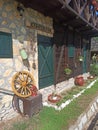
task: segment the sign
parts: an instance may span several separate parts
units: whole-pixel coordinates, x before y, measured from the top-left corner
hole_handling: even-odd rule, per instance
[[[53,29],[45,25],[39,24],[40,23],[30,22],[32,23],[28,26],[26,26],[37,30],[38,30],[48,33],[53,33]]]

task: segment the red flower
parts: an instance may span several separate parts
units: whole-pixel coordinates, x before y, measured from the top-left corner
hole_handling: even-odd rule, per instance
[[[37,91],[38,91],[36,86],[32,86],[31,88],[32,96],[36,96],[37,95]]]

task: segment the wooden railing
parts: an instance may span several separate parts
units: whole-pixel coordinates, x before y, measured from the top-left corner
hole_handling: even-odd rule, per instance
[[[63,8],[66,8],[66,6],[69,7],[67,6],[71,7],[71,9],[77,13],[77,14],[81,16],[86,20],[88,21],[86,22],[88,22],[95,27],[97,27],[98,29],[98,24],[97,26],[98,22],[98,6],[97,8],[98,4],[98,1],[97,0],[94,0],[95,2],[96,1],[97,5],[95,6],[92,1],[93,1],[93,0],[60,0],[58,1],[63,4]]]

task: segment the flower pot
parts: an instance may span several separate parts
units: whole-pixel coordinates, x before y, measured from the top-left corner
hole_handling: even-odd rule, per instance
[[[61,96],[56,94],[54,95],[55,94],[50,94],[48,97],[48,101],[50,101],[52,103],[57,103],[59,100],[60,102]]]
[[[79,57],[79,61],[83,61],[83,56],[81,54]]]
[[[38,91],[36,86],[32,86],[30,89],[32,94],[31,95],[31,96],[35,96],[39,93],[37,93]]]
[[[82,57],[81,59],[80,57],[79,61],[83,61]]]
[[[85,85],[84,84],[84,80],[82,76],[77,76],[75,79],[75,84],[81,86]]]
[[[90,79],[94,79],[94,76],[90,75],[90,76],[86,78]]]
[[[92,4],[95,6],[97,4],[96,0],[92,0]]]

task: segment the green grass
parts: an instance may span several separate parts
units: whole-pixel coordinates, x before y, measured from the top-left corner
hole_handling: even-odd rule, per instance
[[[44,112],[43,110],[40,114],[41,117],[44,117],[39,119],[41,119],[41,123],[44,124],[41,130],[68,130],[69,121],[72,121],[74,117],[75,120],[78,116],[79,116],[81,111],[80,110],[79,106],[77,106],[77,102],[75,101],[71,103],[71,104],[61,111],[60,112],[56,111],[52,108],[44,108]],[[76,112],[72,113],[74,112],[72,111],[78,111]]]
[[[14,123],[10,129],[6,129],[9,130],[68,130],[69,126],[71,126],[85,110],[93,99],[98,95],[98,81],[93,85],[94,86],[90,88],[85,91],[82,95],[75,99],[67,106],[62,110],[60,111],[56,111],[54,108],[44,107],[43,108],[38,115],[33,116],[31,119],[26,120],[15,123]]]
[[[94,79],[89,80],[85,81],[85,84],[83,86],[79,86],[77,85],[73,87],[69,90],[65,92],[62,92],[61,94],[63,98],[61,98],[63,99],[59,101],[56,105],[58,106],[62,105],[60,104],[62,103],[68,100],[68,99],[72,99],[73,97],[73,95],[75,95],[79,93],[81,91],[86,88],[86,86],[90,84]]]

